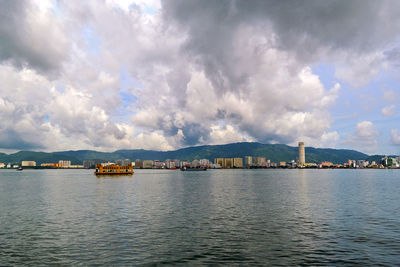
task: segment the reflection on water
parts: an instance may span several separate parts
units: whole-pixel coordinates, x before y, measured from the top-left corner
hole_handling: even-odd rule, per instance
[[[0,170],[0,265],[79,264],[124,265],[147,264],[199,264],[294,265],[341,265],[346,264],[375,265],[379,264],[392,265],[400,264],[400,212],[399,191],[400,181],[397,170],[210,170],[206,172],[190,172],[151,170],[139,170],[132,176],[126,176],[97,179],[91,170],[25,170],[21,172]]]

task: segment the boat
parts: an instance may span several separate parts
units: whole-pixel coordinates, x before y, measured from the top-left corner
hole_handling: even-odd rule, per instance
[[[21,166],[17,168],[17,171],[22,171],[23,169]]]
[[[186,167],[186,166],[179,169],[182,171],[205,171],[208,169],[204,167]]]
[[[125,166],[121,166],[116,164],[112,164],[110,165],[104,166],[101,164],[96,164],[95,175],[99,176],[104,175],[133,175],[133,169],[132,165]]]

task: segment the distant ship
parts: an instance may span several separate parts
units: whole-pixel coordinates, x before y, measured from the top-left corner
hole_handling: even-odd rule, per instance
[[[100,175],[133,175],[133,169],[132,165],[126,166],[122,166],[115,164],[104,166],[101,164],[96,164],[96,169],[94,173],[99,176]]]
[[[186,166],[179,169],[182,171],[205,171],[208,169],[204,167],[186,167]]]

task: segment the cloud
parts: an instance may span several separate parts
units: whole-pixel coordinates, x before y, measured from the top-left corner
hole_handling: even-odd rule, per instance
[[[0,36],[2,36],[0,43],[0,61],[9,62],[20,68],[29,66],[43,72],[50,73],[55,73],[59,71],[64,60],[68,57],[69,43],[64,34],[65,32],[63,26],[54,14],[49,9],[44,8],[43,1],[41,7],[38,3],[27,1],[5,1],[1,3],[0,14]]]
[[[18,143],[31,147],[35,145],[49,150],[79,148],[92,148],[103,150],[134,148],[172,149],[195,144],[214,144],[238,141],[254,141],[292,144],[301,139],[315,146],[334,146],[339,140],[339,133],[332,128],[331,109],[342,90],[338,80],[328,89],[313,70],[314,64],[325,61],[333,62],[337,78],[356,87],[363,86],[387,66],[387,61],[395,55],[389,52],[397,37],[399,26],[395,3],[383,1],[378,4],[374,1],[331,2],[309,1],[289,4],[283,1],[255,1],[247,2],[231,0],[211,1],[109,1],[62,1],[52,2],[14,1],[0,7],[0,34],[4,37],[0,43],[0,75],[2,82],[0,102],[0,112],[4,120],[0,126],[0,136],[7,140],[12,132],[19,140],[2,145],[8,149]],[[355,138],[369,127],[361,125],[360,131],[353,134]]]
[[[379,131],[374,128],[374,124],[370,121],[363,121],[358,123],[357,122],[356,128],[353,134],[349,135],[347,139],[345,139],[343,143],[359,149],[362,151],[371,152],[375,150],[378,144],[377,139],[381,134]]]
[[[397,129],[392,129],[391,132],[391,139],[392,143],[396,145],[400,145],[400,135]]]
[[[396,111],[395,112],[396,106],[394,105],[389,105],[391,106],[387,106],[383,108],[382,108],[381,112],[383,116],[392,116],[394,115]]]

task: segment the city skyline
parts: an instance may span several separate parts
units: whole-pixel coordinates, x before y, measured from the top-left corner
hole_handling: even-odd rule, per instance
[[[305,1],[290,5],[283,1],[239,1],[235,0],[205,1],[110,0],[104,1],[5,1],[0,8],[0,35],[4,41],[0,43],[0,75],[2,82],[0,89],[0,152],[11,153],[22,150],[45,151],[81,150],[114,151],[120,149],[142,149],[168,151],[191,146],[240,142],[280,143],[296,147],[301,140],[311,147],[353,149],[368,154],[398,155],[400,150],[400,126],[398,77],[399,71],[399,18],[397,13],[400,3],[389,1]]]

